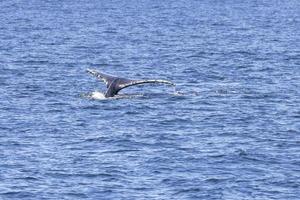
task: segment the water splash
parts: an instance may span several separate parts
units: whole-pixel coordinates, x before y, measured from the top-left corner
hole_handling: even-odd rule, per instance
[[[105,94],[101,92],[97,91],[93,91],[95,92],[85,93],[80,95],[81,97],[93,100],[107,100],[111,99],[109,100],[116,99],[128,99],[144,97],[144,94],[122,94],[116,95],[112,97],[105,97]]]
[[[172,93],[176,96],[184,96],[187,95],[183,92],[176,89],[176,86],[173,86],[174,92]]]
[[[105,94],[101,92],[97,91],[96,91],[89,93],[85,94],[81,94],[81,97],[88,98],[88,99],[101,100],[106,99]]]
[[[95,91],[91,93],[91,97],[90,98],[99,100],[104,99],[106,98],[104,93],[98,92],[99,91]]]

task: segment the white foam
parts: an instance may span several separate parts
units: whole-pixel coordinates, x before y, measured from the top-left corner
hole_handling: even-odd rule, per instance
[[[95,91],[90,94],[90,98],[95,99],[105,99],[106,98],[104,94],[100,92],[96,91]]]

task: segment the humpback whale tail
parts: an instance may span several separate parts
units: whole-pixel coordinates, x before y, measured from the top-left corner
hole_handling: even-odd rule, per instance
[[[93,69],[87,69],[87,72],[91,74],[96,77],[96,78],[105,82],[107,88],[108,88],[105,94],[105,97],[112,97],[118,93],[121,90],[128,87],[141,84],[150,83],[155,83],[168,84],[174,86],[175,86],[175,84],[169,81],[165,80],[157,80],[153,79],[143,80],[134,80],[123,78],[118,77],[106,74]]]

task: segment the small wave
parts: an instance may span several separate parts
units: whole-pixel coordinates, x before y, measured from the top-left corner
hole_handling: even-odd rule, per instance
[[[217,183],[225,182],[227,179],[225,178],[209,178],[205,180],[206,182]]]
[[[173,94],[175,96],[180,96],[184,97],[191,96],[199,96],[200,94],[200,92],[194,91],[187,91],[189,92],[185,91],[181,91],[175,90]]]

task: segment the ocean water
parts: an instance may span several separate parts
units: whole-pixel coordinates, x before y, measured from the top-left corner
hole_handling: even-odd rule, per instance
[[[279,199],[299,200],[300,193],[300,0],[279,1],[275,0],[247,1],[182,0],[172,1],[129,0],[77,1],[1,0],[0,8],[0,199],[191,199],[258,200]],[[121,93],[125,98],[95,100],[83,97],[88,93],[105,91],[105,85],[85,72],[88,67],[118,76],[137,79],[152,78],[166,79],[176,83],[176,93],[172,87],[148,85],[124,89]]]

